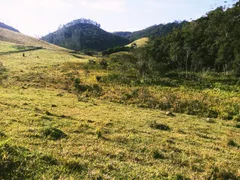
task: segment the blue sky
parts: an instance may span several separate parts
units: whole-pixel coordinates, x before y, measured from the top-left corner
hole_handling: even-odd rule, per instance
[[[189,20],[198,18],[205,14],[213,8],[215,8],[220,5],[224,5],[224,0],[6,0],[8,1],[2,0],[0,10],[0,21],[13,26],[18,29],[23,33],[36,37],[42,36],[57,29],[60,24],[65,24],[75,19],[84,18],[88,18],[98,22],[104,30],[111,32],[118,31],[131,31],[140,30],[155,24],[171,22],[175,20]]]

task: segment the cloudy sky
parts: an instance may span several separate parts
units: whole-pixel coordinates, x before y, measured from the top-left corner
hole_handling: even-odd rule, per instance
[[[75,19],[84,18],[91,19],[100,23],[103,29],[110,32],[117,31],[133,31],[142,29],[155,24],[171,22],[175,20],[188,20],[200,17],[219,5],[224,5],[224,0],[0,0],[1,4],[0,9],[0,21],[19,29],[23,33],[36,37],[42,36],[57,29],[60,24],[65,24]]]

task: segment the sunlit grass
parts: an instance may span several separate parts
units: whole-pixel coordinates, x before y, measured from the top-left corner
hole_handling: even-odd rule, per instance
[[[27,46],[35,46],[42,47],[46,49],[57,50],[63,50],[68,51],[64,48],[62,48],[58,46],[51,44],[50,44],[46,42],[29,36],[16,32],[11,31],[6,29],[0,28],[0,41],[4,41],[13,43],[20,44]]]
[[[126,46],[130,47],[134,44],[138,45],[137,46],[137,47],[141,47],[144,46],[148,43],[149,39],[150,38],[145,37],[140,39],[139,39],[133,42]]]
[[[67,168],[68,163],[73,162],[82,167],[83,171],[63,173],[60,170],[59,175],[65,178],[73,177],[77,178],[85,176],[91,178],[97,177],[110,178],[152,178],[175,177],[179,174],[187,178],[201,178],[205,179],[211,177],[213,171],[218,167],[220,172],[214,172],[218,174],[223,173],[230,172],[237,176],[240,160],[238,147],[232,147],[228,145],[230,139],[234,140],[236,144],[240,143],[237,137],[240,135],[238,129],[234,127],[234,122],[219,121],[213,125],[202,118],[177,114],[176,117],[167,117],[164,113],[157,110],[143,109],[92,99],[87,102],[79,102],[74,95],[61,91],[55,90],[10,88],[6,89],[0,88],[0,107],[2,114],[0,119],[1,125],[0,131],[5,133],[10,144],[27,148],[32,152],[36,152],[46,155],[51,155],[63,168]],[[59,140],[53,140],[45,137],[42,133],[43,130],[50,127],[59,129],[67,135],[67,137]],[[163,131],[159,129],[152,128],[149,124],[152,120],[170,127],[169,131]],[[52,177],[56,172],[54,164],[48,171],[40,172],[46,177]],[[162,158],[156,158],[156,150],[162,154]]]
[[[107,79],[109,74],[117,72],[102,68],[100,64],[101,58],[91,57],[81,54],[75,55],[62,51],[43,50],[29,51],[30,52],[12,54],[0,56],[0,61],[7,70],[3,72],[7,77],[0,88],[0,179],[133,179],[237,179],[240,175],[239,139],[240,133],[237,120],[228,121],[221,119],[210,119],[202,116],[192,116],[186,115],[191,108],[195,110],[200,107],[190,103],[198,100],[204,103],[208,103],[215,108],[226,108],[225,104],[239,104],[239,95],[237,91],[224,90],[224,84],[215,84],[215,88],[210,89],[196,90],[185,85],[172,87],[163,84],[157,85],[148,85],[122,84],[118,80],[114,81]],[[170,116],[161,110],[161,106],[171,105],[170,110],[180,107],[183,112]],[[235,85],[228,88],[238,90],[239,86]],[[163,80],[168,85],[176,81]],[[84,92],[77,93],[80,88],[87,88]],[[88,62],[93,59],[94,65]],[[5,51],[11,51],[10,47]]]

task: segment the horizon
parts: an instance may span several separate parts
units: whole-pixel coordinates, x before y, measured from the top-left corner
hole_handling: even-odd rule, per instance
[[[176,21],[189,21],[197,19],[205,15],[210,11],[220,6],[231,5],[237,1],[226,2],[222,0],[204,0],[200,2],[199,1],[183,0],[170,0],[166,2],[154,0],[134,0],[130,1],[122,0],[90,0],[92,1],[82,0],[79,1],[75,0],[51,0],[53,1],[43,0],[40,2],[36,0],[20,0],[20,3],[16,6],[16,0],[9,0],[0,7],[0,21],[17,29],[24,34],[35,37],[41,37],[57,30],[60,25],[63,25],[80,18],[90,19],[100,24],[102,29],[109,32],[125,31],[129,31],[131,32],[141,30],[154,25],[170,23]]]

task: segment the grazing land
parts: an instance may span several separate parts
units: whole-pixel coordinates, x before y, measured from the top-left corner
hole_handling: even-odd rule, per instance
[[[24,52],[14,53],[0,56],[1,67],[0,106],[0,179],[142,179],[240,179],[240,140],[239,93],[240,89],[239,80],[230,76],[216,75],[207,72],[198,74],[199,81],[192,80],[167,76],[160,77],[158,83],[145,83],[133,75],[137,73],[134,69],[125,70],[124,65],[131,68],[130,53],[116,53],[106,57],[93,57],[78,53],[73,54],[67,51],[59,51],[48,49],[41,49]],[[16,51],[15,45],[1,42],[0,45],[4,52]],[[126,59],[123,64],[122,58]]]

